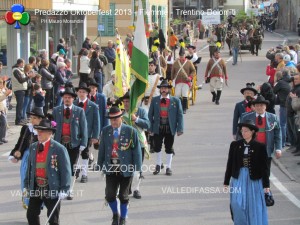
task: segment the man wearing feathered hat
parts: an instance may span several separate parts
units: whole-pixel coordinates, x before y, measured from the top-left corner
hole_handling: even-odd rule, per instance
[[[133,127],[137,130],[138,135],[142,151],[142,163],[145,157],[148,159],[150,158],[149,147],[147,142],[147,138],[145,132],[145,130],[149,130],[150,126],[150,122],[149,120],[147,111],[141,107],[138,107],[136,113],[130,115],[129,113],[130,105],[130,94],[129,90],[124,96],[119,99],[123,102],[124,108],[124,113],[122,117],[122,119],[123,123]],[[134,179],[133,182],[134,191],[133,192],[133,197],[137,199],[141,199],[141,193],[140,195],[139,186],[140,182],[139,180],[137,184],[135,181],[137,179]],[[138,175],[141,180],[142,177],[142,173]]]
[[[142,165],[142,155],[141,148],[137,132],[133,127],[126,125],[122,122],[122,118],[123,112],[116,106],[112,106],[107,115],[111,125],[104,127],[101,137],[98,158],[98,164],[100,169],[106,176],[105,198],[113,213],[113,220],[112,225],[125,225],[128,210],[129,196],[129,189],[132,182],[132,179],[135,172],[140,172]],[[117,195],[120,201],[120,210],[116,199]]]
[[[219,102],[224,84],[224,81],[227,86],[227,84],[228,76],[225,62],[220,56],[220,52],[217,48],[213,54],[213,56],[208,62],[205,73],[205,82],[210,84],[210,90],[213,97],[212,98],[212,102],[215,102],[216,105],[219,105]]]
[[[64,92],[60,93],[63,99],[63,106],[58,106],[53,109],[53,117],[57,124],[56,131],[54,138],[56,141],[64,145],[67,149],[70,158],[72,175],[74,176],[75,170],[78,172],[80,171],[75,167],[78,161],[79,153],[83,151],[87,146],[88,136],[87,123],[85,113],[83,109],[73,104],[74,100],[77,96],[72,87],[66,87]]]
[[[281,130],[280,126],[279,121],[276,115],[271,113],[266,112],[267,105],[269,104],[269,101],[265,99],[262,95],[258,95],[258,97],[252,102],[255,108],[255,112],[250,113],[246,115],[242,118],[241,123],[249,119],[255,121],[255,124],[259,129],[257,133],[256,140],[265,144],[267,149],[268,157],[269,174],[270,176],[271,162],[272,158],[275,152],[276,158],[281,158],[282,141]],[[276,150],[274,153],[274,149]]]
[[[33,225],[40,224],[40,219],[39,217],[43,202],[47,209],[48,217],[53,210],[53,214],[49,220],[49,224],[59,224],[60,201],[58,204],[57,202],[66,198],[70,190],[71,180],[71,173],[70,162],[66,148],[56,141],[51,138],[53,133],[56,130],[50,120],[44,118],[38,125],[34,125],[34,129],[36,129],[38,134],[38,142],[33,143],[30,147],[30,154],[28,158],[28,163],[29,167],[24,180],[24,186],[29,188],[25,188],[23,195],[30,197],[27,213],[27,218],[29,225]]]
[[[192,62],[185,57],[185,52],[184,45],[181,41],[181,45],[179,53],[179,59],[176,60],[173,65],[171,73],[171,77],[174,84],[175,81],[175,96],[181,98],[182,102],[183,113],[186,113],[188,103],[188,99],[189,91],[193,77],[196,75],[196,71],[194,66]]]
[[[85,113],[86,118],[87,126],[88,143],[86,147],[81,153],[82,161],[81,168],[82,172],[81,183],[86,183],[88,180],[87,174],[88,170],[89,156],[89,149],[90,145],[99,143],[100,131],[100,118],[98,106],[93,102],[88,99],[88,94],[90,93],[90,89],[88,88],[86,83],[82,83],[75,89],[77,92],[78,97],[79,98],[74,101],[74,105],[75,105],[83,109]]]
[[[255,95],[257,94],[257,90],[255,88],[255,83],[251,82],[253,83],[247,83],[245,88],[243,88],[239,91],[244,95],[244,100],[240,102],[236,103],[234,111],[233,120],[233,124],[232,131],[234,141],[236,139],[237,131],[238,124],[241,119],[241,115],[246,112],[250,112],[251,110],[251,109],[248,105],[249,101],[253,100]]]
[[[162,166],[162,159],[161,154],[162,144],[164,143],[167,156],[166,171],[166,175],[171,176],[172,174],[171,165],[174,152],[173,146],[175,133],[178,137],[183,134],[183,115],[182,106],[180,100],[176,97],[170,96],[170,91],[172,87],[165,78],[162,83],[156,87],[160,89],[160,96],[155,97],[152,99],[148,115],[151,127],[149,131],[152,136],[153,134],[154,144],[154,149],[156,156],[156,168],[153,174],[156,175],[161,172]]]

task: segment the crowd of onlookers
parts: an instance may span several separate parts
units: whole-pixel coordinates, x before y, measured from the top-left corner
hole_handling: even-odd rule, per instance
[[[300,156],[300,39],[299,44],[287,46],[280,45],[269,50],[266,55],[270,62],[266,69],[266,74],[269,78],[267,83],[265,83],[260,87],[261,93],[270,103],[267,109],[268,112],[275,113],[275,105],[279,105],[279,116],[282,135],[282,147],[290,146],[288,150],[293,152],[296,156]]]
[[[50,56],[45,49],[39,50],[37,56],[31,56],[26,60],[21,58],[17,60],[15,64],[12,68],[12,74],[10,77],[6,76],[0,79],[0,145],[7,142],[4,137],[6,133],[3,129],[7,127],[7,121],[6,117],[8,109],[12,109],[11,100],[13,92],[16,99],[16,108],[15,125],[25,125],[28,121],[27,114],[34,107],[40,107],[43,111],[44,115],[48,114],[49,109],[62,104],[62,99],[60,93],[64,91],[67,86],[72,86],[71,79],[73,75],[72,68],[72,61],[67,57],[68,53],[68,49],[63,38],[61,38],[58,45],[55,53]],[[77,73],[81,82],[88,82],[93,78],[99,85],[98,92],[102,93],[103,88],[106,83],[110,84],[111,76],[115,67],[116,49],[116,45],[110,40],[106,49],[102,52],[100,47],[97,42],[90,43],[90,39],[87,37],[82,45],[82,49],[78,52]],[[2,69],[2,64],[0,61],[0,74]]]

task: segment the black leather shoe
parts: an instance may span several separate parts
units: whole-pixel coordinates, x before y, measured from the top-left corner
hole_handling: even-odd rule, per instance
[[[294,154],[300,152],[297,150],[299,149],[295,149],[295,150],[291,152]]]
[[[119,214],[113,214],[112,223],[112,225],[119,225]]]
[[[126,225],[126,218],[120,218],[120,220],[119,225]]]
[[[84,175],[82,175],[81,180],[80,182],[83,183],[87,183],[88,181],[88,177]]]
[[[154,170],[153,175],[158,175],[156,174],[160,173],[161,169],[161,166],[160,165],[156,165],[155,172]]]
[[[172,176],[172,170],[169,168],[167,168],[166,171],[166,175],[168,176]]]
[[[298,152],[298,153],[293,156],[300,156],[300,152]]]
[[[69,200],[73,200],[73,193],[69,193],[69,194],[66,199]]]
[[[220,104],[218,99],[217,101],[216,99],[215,104],[218,105]]]
[[[133,197],[137,199],[141,199],[141,195],[139,190],[135,190],[133,193]]]

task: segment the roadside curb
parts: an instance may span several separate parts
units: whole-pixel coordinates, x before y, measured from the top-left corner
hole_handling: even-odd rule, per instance
[[[292,176],[286,168],[278,159],[274,158],[272,160],[275,165],[288,177],[291,181],[295,181],[296,183],[296,178],[295,180],[294,176]]]
[[[295,38],[291,37],[290,37],[287,35],[283,34],[273,31],[273,34],[275,34],[283,38],[284,38],[283,45],[287,45],[285,44],[290,43],[296,40],[300,39],[300,37]]]

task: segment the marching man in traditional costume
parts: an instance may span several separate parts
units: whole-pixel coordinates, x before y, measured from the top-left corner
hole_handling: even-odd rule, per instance
[[[215,102],[216,105],[219,105],[219,102],[222,91],[224,84],[224,78],[225,80],[225,84],[227,85],[228,76],[225,61],[220,57],[220,53],[219,49],[214,51],[213,56],[209,61],[206,68],[205,77],[205,82],[210,84],[210,90],[212,94],[213,98],[212,97],[212,102]]]
[[[154,150],[156,154],[156,169],[152,174],[156,175],[161,172],[162,159],[161,154],[162,144],[164,143],[167,156],[166,171],[166,175],[172,176],[171,164],[174,152],[173,145],[174,141],[174,137],[177,131],[177,136],[183,135],[183,115],[182,106],[180,100],[176,97],[170,96],[170,91],[172,87],[167,80],[163,80],[161,84],[157,86],[160,90],[161,95],[153,98],[151,102],[150,108],[148,114],[149,119],[150,123],[150,132],[154,137]]]
[[[108,120],[106,117],[106,111],[107,101],[105,95],[102,93],[100,93],[96,90],[98,89],[97,82],[93,79],[91,79],[89,83],[88,83],[90,91],[89,98],[90,100],[98,105],[99,112],[100,118],[100,135],[101,133],[104,127],[108,125]],[[94,160],[94,157],[90,148],[90,162],[91,164]],[[95,143],[94,146],[94,148],[98,150],[99,148],[99,143]],[[99,140],[100,138],[100,136],[99,135]]]
[[[255,84],[256,83],[247,83],[245,88],[242,88],[240,92],[244,95],[244,100],[240,102],[236,103],[234,111],[233,120],[233,126],[232,130],[233,134],[233,139],[236,140],[236,137],[238,128],[238,124],[241,119],[242,114],[246,112],[250,112],[252,111],[251,108],[248,103],[253,100],[254,96],[257,94],[257,90],[254,88]]]
[[[56,141],[64,145],[67,149],[70,158],[72,175],[74,176],[75,168],[76,172],[80,171],[76,167],[78,161],[79,153],[86,149],[87,145],[88,137],[87,123],[85,113],[83,109],[73,104],[74,99],[77,97],[72,87],[66,87],[64,92],[60,94],[63,98],[63,106],[58,106],[53,109],[53,117],[57,124],[56,131],[54,138]],[[75,173],[78,177],[79,174]]]
[[[191,85],[191,82],[196,74],[196,71],[194,66],[192,62],[185,57],[185,51],[183,46],[180,47],[179,55],[179,59],[176,60],[173,65],[171,73],[171,77],[174,84],[175,81],[175,96],[176,96],[182,99],[182,103],[183,113],[185,114],[187,109],[188,103],[189,90]]]
[[[120,98],[122,100],[124,107],[124,114],[122,117],[123,123],[130,126],[134,127],[137,131],[142,151],[142,163],[144,159],[145,156],[148,160],[149,158],[149,149],[147,141],[147,138],[145,134],[145,130],[148,130],[150,127],[150,123],[148,118],[148,114],[144,108],[138,107],[137,112],[130,117],[129,113],[130,105],[130,97],[129,90],[124,96]],[[139,190],[139,185],[140,181],[138,181],[138,184],[135,184],[136,179],[133,179],[134,190],[133,195],[134,198],[138,199],[142,198]],[[142,172],[139,176],[140,180],[142,177]]]
[[[267,149],[268,157],[268,175],[270,176],[271,163],[273,155],[276,155],[276,158],[280,158],[281,156],[282,141],[281,130],[280,126],[279,121],[276,115],[271,113],[266,112],[266,108],[269,103],[263,96],[259,95],[252,103],[254,105],[255,111],[246,115],[242,117],[242,123],[247,120],[252,120],[258,128],[256,139],[257,141],[265,144]]]
[[[49,216],[53,210],[53,213],[49,220],[50,225],[59,225],[60,201],[58,204],[57,202],[66,198],[70,189],[71,181],[71,173],[70,162],[66,148],[62,145],[51,138],[52,135],[55,129],[52,125],[51,121],[47,119],[43,119],[39,124],[34,126],[38,133],[38,142],[33,143],[30,147],[30,154],[28,160],[28,170],[24,182],[25,187],[24,194],[30,197],[27,213],[27,218],[29,225],[40,225],[40,220],[39,216],[43,202],[47,209],[47,215]]]
[[[136,129],[122,123],[122,118],[123,112],[118,107],[114,106],[109,109],[108,116],[111,125],[105,127],[102,132],[98,157],[98,164],[101,170],[106,176],[105,198],[109,205],[113,213],[113,218],[112,225],[125,225],[128,211],[129,194],[129,190],[134,172],[140,172],[142,164],[142,155],[140,143]],[[118,208],[117,195],[120,201],[120,211]]]
[[[149,70],[148,81],[148,85],[145,91],[145,94],[141,106],[148,112],[152,98],[160,95],[159,91],[157,88],[157,84],[158,86],[161,82],[160,77],[161,79],[161,75],[155,72],[156,70],[156,62],[152,59],[150,59],[149,62]]]
[[[86,148],[81,152],[82,162],[81,167],[80,167],[82,171],[81,183],[86,183],[88,180],[87,174],[88,170],[89,156],[89,148],[91,144],[95,144],[98,143],[100,135],[100,118],[98,106],[94,103],[88,99],[88,94],[90,93],[90,89],[87,87],[86,83],[82,83],[75,89],[77,92],[78,97],[79,98],[74,101],[74,105],[83,108],[86,117],[88,133],[87,132],[88,138],[88,143]]]

